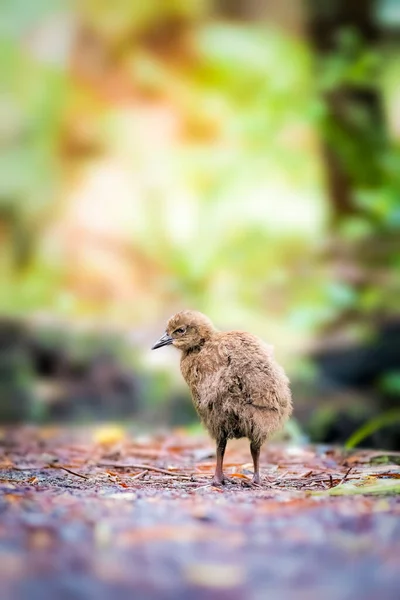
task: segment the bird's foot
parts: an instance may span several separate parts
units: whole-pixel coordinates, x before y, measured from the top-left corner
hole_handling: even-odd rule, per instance
[[[261,487],[261,482],[259,474],[255,474],[251,480],[245,479],[237,479],[233,477],[232,478],[226,477],[223,475],[214,475],[213,480],[212,478],[211,485],[214,486],[219,487],[223,486],[228,483],[239,485],[246,487]]]
[[[260,487],[260,484],[256,481],[248,479],[241,479],[240,482],[239,482],[242,487],[247,488],[256,488]]]
[[[233,477],[229,478],[225,478],[225,483],[228,482],[231,484],[238,485],[242,487],[247,488],[259,487],[259,483],[255,482],[246,477]]]
[[[211,485],[214,486],[219,487],[223,486],[226,482],[227,480],[224,475],[219,475],[215,474],[211,482]]]

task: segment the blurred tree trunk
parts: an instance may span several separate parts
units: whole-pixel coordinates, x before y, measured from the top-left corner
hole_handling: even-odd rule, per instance
[[[215,9],[218,14],[233,20],[258,22],[278,27],[295,34],[303,34],[305,30],[305,8],[303,0],[281,0],[278,2],[275,0],[215,0]]]
[[[376,86],[376,79],[363,84],[338,83],[337,87],[324,94],[328,111],[327,122],[322,134],[322,141],[328,190],[332,209],[333,225],[350,215],[358,214],[359,210],[355,205],[353,196],[356,186],[372,188],[382,185],[384,179],[381,156],[386,146],[386,133],[381,98]],[[311,41],[322,64],[324,58],[338,51],[338,41],[343,31],[356,32],[364,46],[369,49],[379,43],[381,35],[375,19],[376,0],[365,0],[358,2],[343,0],[330,0],[323,2],[319,0],[307,0],[309,9],[309,30]],[[337,138],[350,149],[351,155],[365,161],[361,168],[356,171],[334,139],[332,128],[336,128]]]
[[[323,96],[326,113],[320,128],[320,133],[330,209],[332,242],[329,250],[332,269],[332,287],[351,300],[335,305],[335,298],[329,299],[336,308],[335,316],[319,337],[319,348],[314,357],[324,379],[339,388],[343,386],[371,395],[376,403],[375,412],[398,405],[399,390],[388,389],[389,378],[400,369],[398,346],[399,317],[398,306],[399,281],[395,266],[400,256],[400,248],[395,213],[395,199],[400,197],[399,178],[388,165],[395,157],[386,128],[385,117],[379,81],[387,40],[396,41],[396,25],[392,22],[390,31],[382,26],[378,18],[382,5],[378,0],[306,0],[308,8],[308,32],[315,51],[318,82],[328,80]],[[354,329],[358,333],[366,333],[361,343],[352,345],[347,334]],[[336,349],[330,349],[330,342],[339,343]],[[364,376],[359,375],[361,366],[366,371]],[[330,77],[325,77],[331,67]],[[339,421],[335,413],[333,420]]]
[[[365,0],[361,2],[349,2],[345,0],[307,0],[309,11],[308,29],[316,54],[318,76],[323,79],[332,64],[337,75],[337,84],[332,76],[324,94],[326,114],[320,129],[328,194],[331,210],[331,232],[340,236],[332,245],[332,258],[338,284],[351,286],[356,295],[353,305],[344,309],[332,327],[337,328],[340,322],[355,321],[378,323],[395,313],[392,298],[398,286],[395,281],[395,275],[390,265],[398,254],[397,232],[391,216],[394,212],[394,197],[399,194],[397,177],[388,165],[394,156],[387,132],[379,79],[382,67],[384,45],[389,37],[392,43],[398,32],[394,24],[390,31],[381,26],[378,20],[380,5],[376,0]],[[365,234],[347,234],[349,230],[361,232]],[[379,205],[385,206],[380,212]]]

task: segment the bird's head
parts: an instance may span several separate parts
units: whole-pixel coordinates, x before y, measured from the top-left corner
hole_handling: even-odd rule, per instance
[[[165,333],[154,345],[151,349],[156,349],[171,344],[182,351],[189,351],[202,346],[206,341],[210,339],[215,331],[216,331],[211,321],[202,313],[195,311],[186,310],[178,313],[169,319]]]

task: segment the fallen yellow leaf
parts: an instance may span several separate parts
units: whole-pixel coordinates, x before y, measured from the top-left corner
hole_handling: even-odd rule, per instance
[[[118,442],[123,440],[125,436],[125,431],[122,427],[115,425],[108,425],[102,427],[96,428],[93,434],[93,438],[96,443],[103,445],[111,445]]]

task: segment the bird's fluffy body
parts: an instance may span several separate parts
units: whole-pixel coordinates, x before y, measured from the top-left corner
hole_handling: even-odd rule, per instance
[[[238,331],[224,332],[216,332],[201,348],[198,352],[183,352],[181,359],[181,372],[190,389],[197,412],[213,438],[218,440],[222,433],[227,439],[246,437],[260,445],[274,432],[280,429],[292,411],[291,397],[288,380],[283,370],[273,358],[272,351],[257,338],[249,333]]]
[[[207,317],[194,311],[183,311],[170,319],[167,326],[167,333],[173,336],[175,330],[181,326],[186,328],[184,337],[171,342],[182,350],[181,361],[181,372],[190,389],[197,412],[213,438],[217,440],[224,436],[228,439],[246,437],[258,445],[262,444],[271,434],[280,429],[292,412],[292,406],[289,382],[282,368],[274,359],[272,349],[254,335],[240,331],[221,332],[216,330]],[[192,337],[190,328],[194,329]]]

